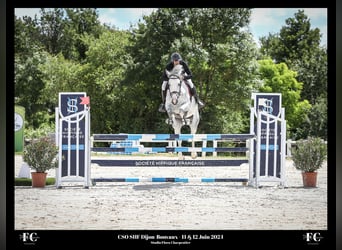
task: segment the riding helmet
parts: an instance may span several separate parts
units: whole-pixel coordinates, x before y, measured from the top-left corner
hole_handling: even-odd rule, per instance
[[[171,56],[171,61],[177,61],[182,60],[182,59],[179,53],[173,53]]]

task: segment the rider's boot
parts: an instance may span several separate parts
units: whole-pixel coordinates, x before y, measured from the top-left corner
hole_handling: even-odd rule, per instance
[[[165,105],[166,94],[166,90],[162,90],[162,102],[159,107],[158,111],[161,112],[166,112]]]
[[[199,98],[197,94],[197,92],[194,86],[192,89],[191,87],[191,93],[195,99],[199,106],[199,109],[203,108],[205,105]]]

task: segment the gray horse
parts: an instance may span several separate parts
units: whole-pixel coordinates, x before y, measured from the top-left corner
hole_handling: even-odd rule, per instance
[[[166,73],[169,79],[166,97],[165,106],[168,116],[169,116],[168,123],[172,125],[175,134],[181,134],[181,128],[186,125],[190,127],[191,134],[196,134],[200,118],[198,105],[195,99],[191,97],[190,92],[187,86],[184,82],[183,75],[183,69],[182,65],[176,65],[170,72],[166,70]],[[196,158],[198,153],[192,152],[191,154],[192,158]],[[182,153],[179,151],[178,155],[180,159],[183,159]],[[178,146],[181,147],[182,141],[178,141]],[[194,139],[192,142],[192,146],[194,149],[195,145]]]

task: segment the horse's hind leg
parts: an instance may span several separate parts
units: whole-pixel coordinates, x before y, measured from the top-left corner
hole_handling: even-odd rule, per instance
[[[199,122],[199,114],[197,117],[195,114],[190,125],[191,134],[195,135],[197,131],[197,129]],[[191,152],[191,155],[192,159],[198,158],[197,157],[197,152],[193,152],[195,151]],[[195,141],[193,138],[192,143],[192,148],[195,148]]]
[[[197,152],[192,151],[191,154],[192,159],[198,158],[197,157]],[[195,139],[193,139],[192,142],[192,147],[194,150],[195,146]],[[194,134],[193,132],[192,134]]]

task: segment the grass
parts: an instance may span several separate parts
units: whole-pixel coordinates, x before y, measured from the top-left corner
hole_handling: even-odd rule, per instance
[[[15,178],[15,182],[14,185],[17,186],[32,186],[32,180],[29,178]],[[48,177],[46,180],[46,185],[54,185],[55,183],[55,178],[53,177]]]

